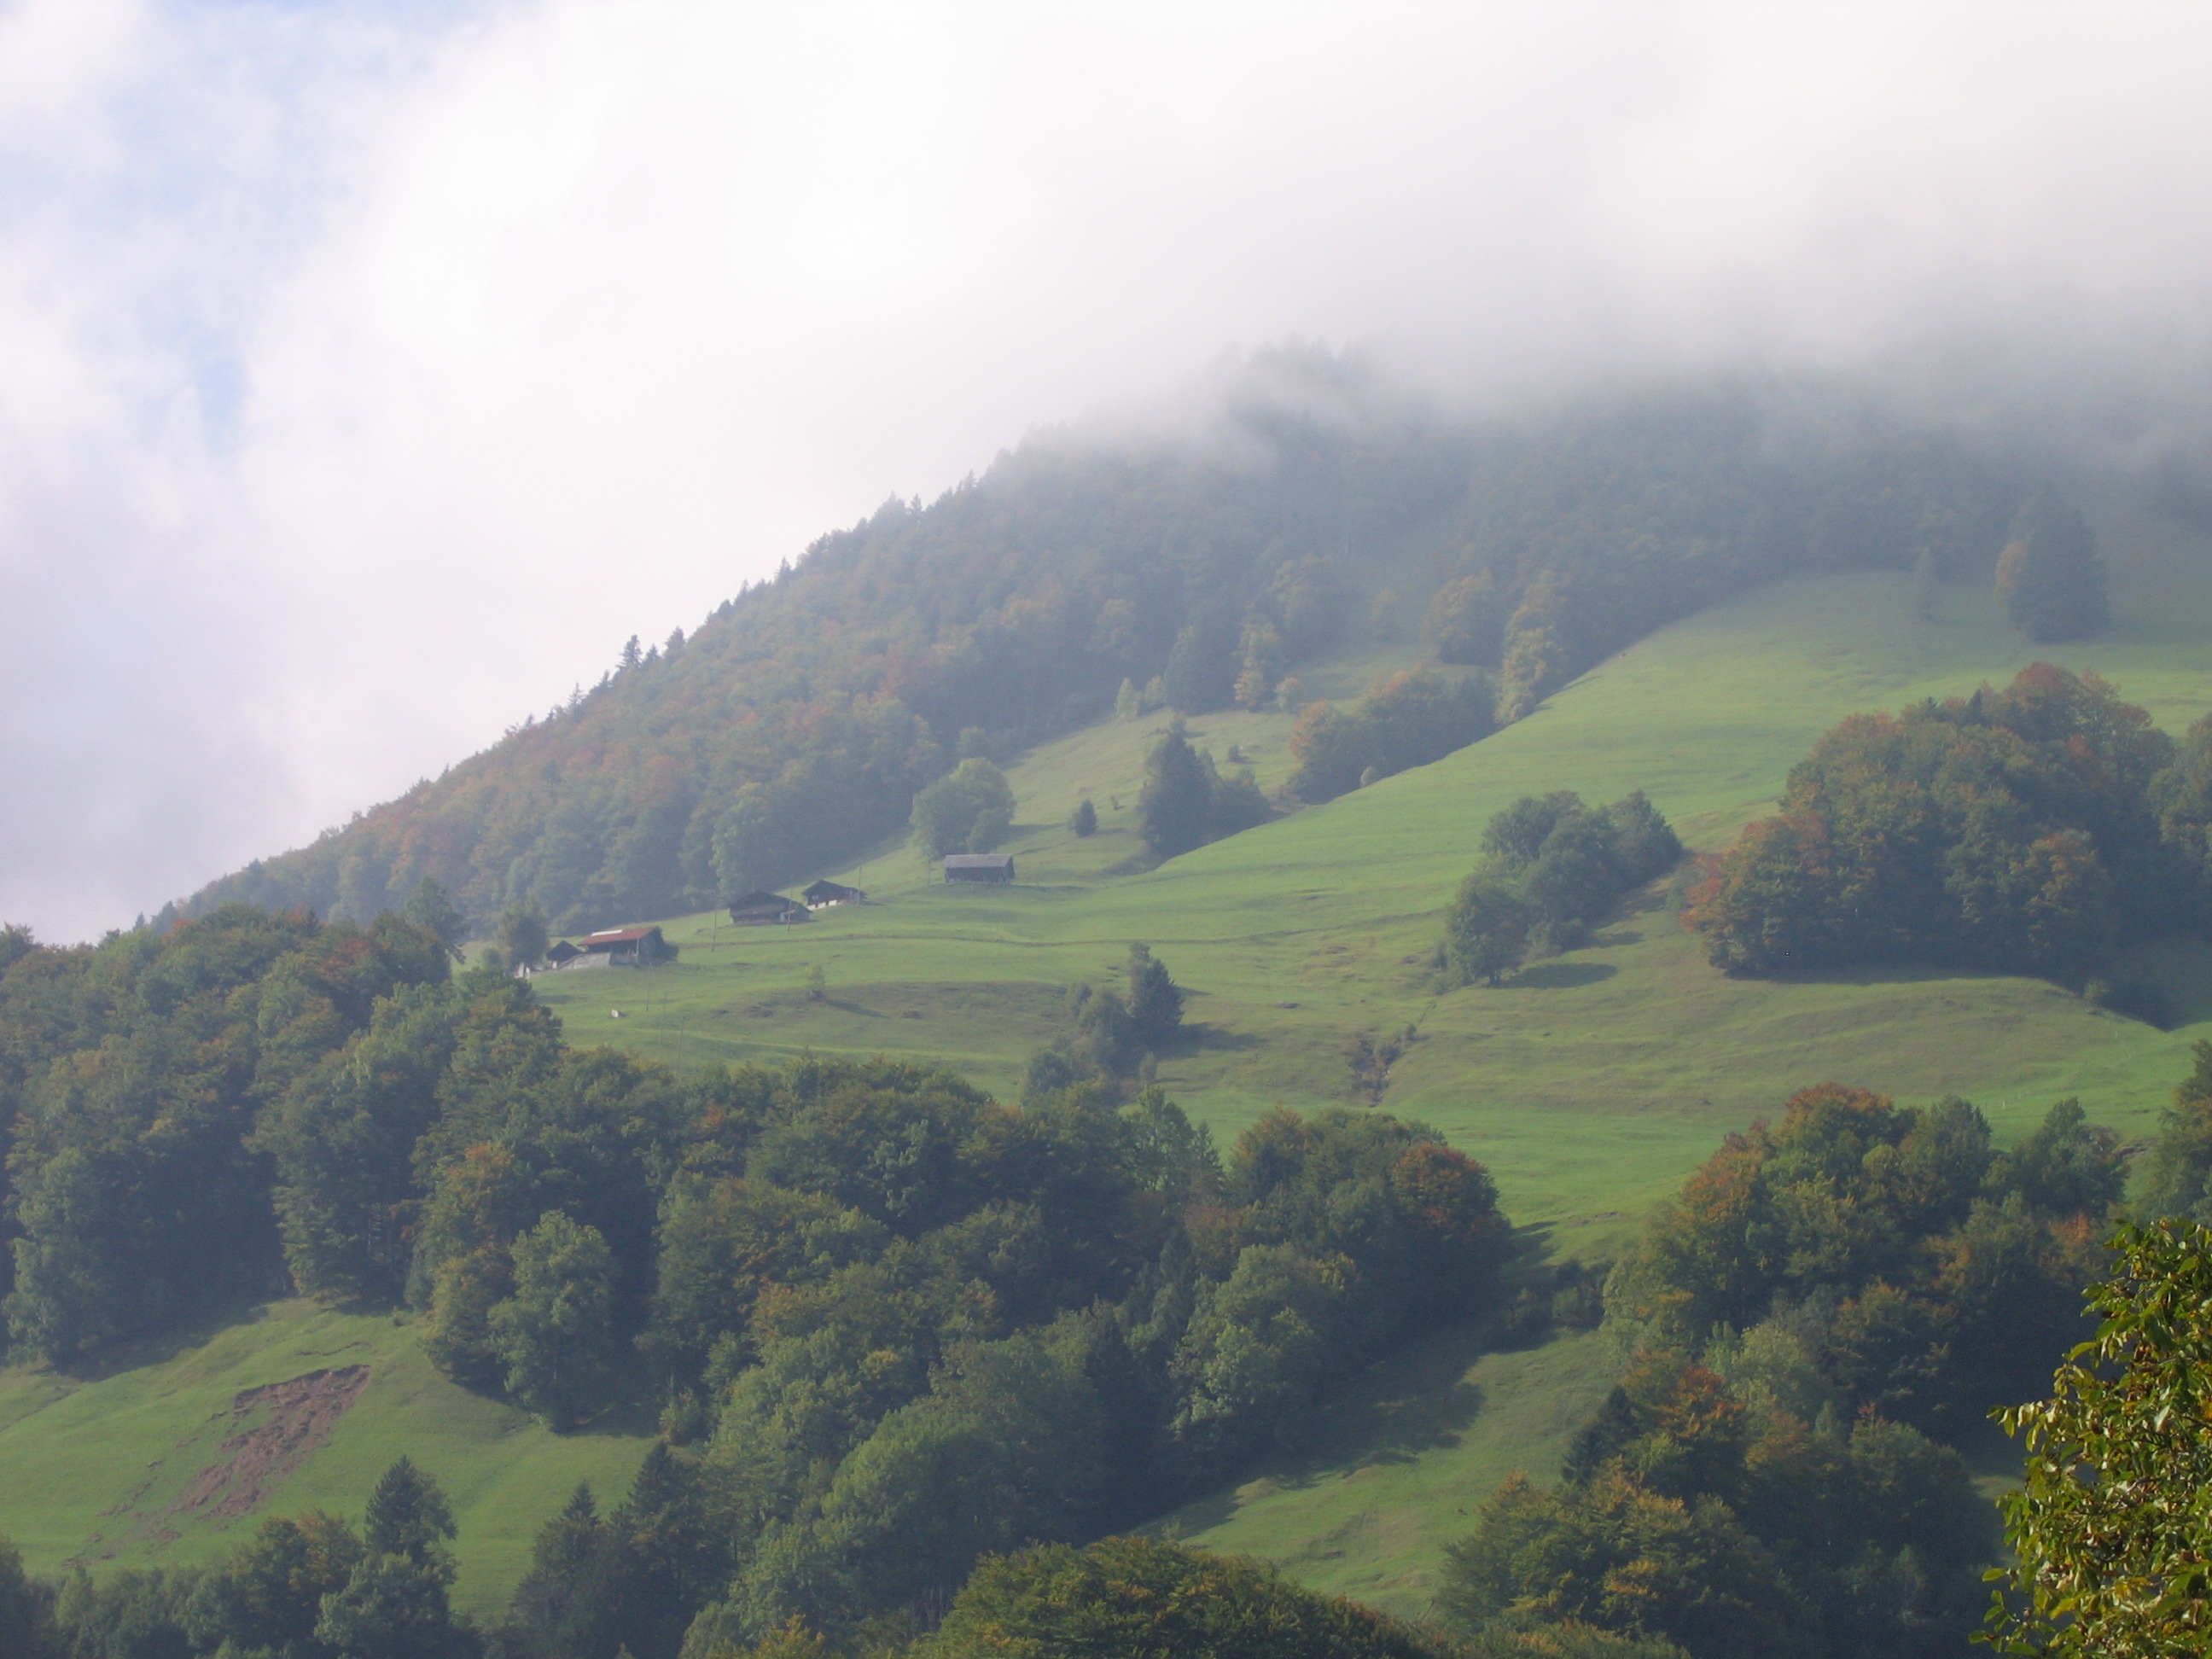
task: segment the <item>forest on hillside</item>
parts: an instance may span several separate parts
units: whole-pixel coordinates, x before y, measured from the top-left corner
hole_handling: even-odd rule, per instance
[[[1353,364],[1319,356],[1279,360],[1232,395],[1206,443],[1037,436],[929,505],[895,500],[724,604],[694,632],[623,652],[620,664],[492,747],[300,849],[254,862],[161,915],[159,924],[236,900],[364,922],[434,878],[480,928],[510,905],[533,902],[559,932],[701,909],[848,859],[905,825],[915,795],[966,757],[998,757],[1090,721],[1140,690],[1185,714],[1268,701],[1296,667],[1357,629],[1419,630],[1439,661],[1486,669],[1490,707],[1453,711],[1405,740],[1362,714],[1307,732],[1299,794],[1316,799],[1446,742],[1469,742],[1643,633],[1754,583],[1793,572],[1878,567],[1986,575],[2024,488],[1947,440],[1901,428],[1802,389],[1785,397],[1724,386],[1614,398],[1518,423],[1456,422],[1393,398]],[[1261,386],[1303,383],[1303,404]]]

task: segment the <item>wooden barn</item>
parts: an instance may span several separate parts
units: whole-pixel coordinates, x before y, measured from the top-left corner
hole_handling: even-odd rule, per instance
[[[788,925],[811,920],[807,905],[777,894],[756,890],[732,901],[727,911],[732,923],[742,926]]]
[[[677,951],[667,945],[658,926],[641,926],[595,932],[585,937],[580,951],[584,956],[602,957],[609,967],[647,967],[676,958]]]
[[[820,879],[802,891],[801,898],[810,909],[826,908],[839,904],[865,902],[867,896],[863,890],[831,882]]]
[[[566,967],[568,963],[584,954],[577,946],[565,939],[554,944],[547,952],[545,961],[552,968],[556,969]]]
[[[944,877],[947,883],[962,882],[1001,884],[1012,884],[1015,879],[1015,862],[1012,855],[1005,854],[965,854],[948,855],[943,860]]]

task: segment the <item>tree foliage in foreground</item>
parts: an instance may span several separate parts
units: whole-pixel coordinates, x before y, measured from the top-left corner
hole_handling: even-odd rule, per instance
[[[2101,1322],[2095,1335],[2058,1367],[2050,1398],[1998,1413],[1999,1421],[2026,1445],[2025,1486],[2004,1500],[2007,1540],[2016,1558],[1990,1618],[1999,1651],[2096,1659],[2193,1659],[2212,1645],[2212,1231],[2193,1221],[2124,1228],[2113,1239],[2116,1270],[2089,1297]]]

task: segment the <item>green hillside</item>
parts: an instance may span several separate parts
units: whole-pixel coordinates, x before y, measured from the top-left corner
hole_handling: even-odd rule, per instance
[[[1507,1212],[1563,1252],[1601,1259],[1720,1138],[1800,1086],[1831,1077],[1919,1100],[1954,1090],[1977,1100],[2006,1138],[2067,1093],[2131,1134],[2147,1129],[2212,1012],[2212,949],[2173,941],[2138,952],[2191,1023],[2167,1033],[2099,1011],[2042,981],[1906,970],[1786,982],[1726,980],[1674,921],[1679,894],[1666,882],[1632,896],[1590,946],[1529,968],[1503,988],[1437,993],[1429,962],[1443,909],[1489,815],[1522,793],[1570,787],[1600,801],[1644,787],[1695,848],[1715,849],[1776,795],[1790,765],[1840,716],[2002,679],[2038,656],[2106,675],[2175,732],[2211,708],[2212,563],[2203,539],[2111,502],[2097,515],[2116,573],[2113,630],[2083,646],[2030,647],[1978,587],[1948,586],[1934,621],[1917,619],[1900,573],[1807,576],[1759,588],[1641,641],[1559,692],[1538,713],[1460,754],[1139,873],[1109,873],[1138,851],[1133,809],[1143,756],[1161,720],[1100,723],[1030,751],[1007,771],[1019,798],[1017,886],[946,889],[896,844],[828,875],[866,887],[873,900],[791,928],[736,929],[712,913],[669,923],[682,962],[647,974],[570,972],[537,981],[575,1043],[612,1042],[684,1066],[818,1054],[888,1054],[944,1062],[1011,1093],[1027,1056],[1054,1035],[1063,987],[1115,975],[1130,939],[1148,941],[1188,992],[1188,1036],[1159,1063],[1158,1080],[1224,1139],[1278,1102],[1304,1109],[1353,1098],[1343,1050],[1356,1032],[1419,1028],[1383,1104],[1436,1125],[1495,1172]],[[520,1577],[532,1534],[579,1478],[613,1496],[644,1445],[615,1431],[559,1437],[435,1375],[407,1325],[284,1304],[165,1360],[73,1387],[22,1368],[0,1373],[0,1523],[33,1565],[204,1559],[237,1534],[219,1499],[179,1506],[193,1478],[233,1457],[239,1391],[362,1363],[369,1382],[327,1437],[261,1492],[262,1507],[357,1510],[378,1468],[405,1449],[455,1495],[465,1601],[487,1608]],[[1439,1548],[1507,1468],[1547,1474],[1606,1382],[1596,1338],[1486,1355],[1464,1334],[1437,1338],[1376,1369],[1334,1415],[1322,1441],[1172,1518],[1186,1537],[1275,1558],[1311,1582],[1410,1612],[1424,1604]],[[1233,743],[1271,787],[1288,773],[1286,714],[1204,715],[1192,734],[1224,760]],[[1310,692],[1341,697],[1418,657],[1416,646],[1367,644],[1299,670]],[[1103,830],[1085,841],[1058,827],[1082,793],[1097,803]],[[804,976],[818,964],[827,988],[811,1000]]]
[[[2212,621],[2212,568],[2202,544],[2161,520],[2109,506],[2102,520],[2117,570],[2115,629],[2096,641],[2037,648],[2007,626],[1985,592],[1947,587],[1936,620],[1916,618],[1904,576],[1862,573],[1775,584],[1671,627],[1620,653],[1498,735],[1441,761],[1131,876],[1102,873],[1134,852],[1135,784],[1158,720],[1103,725],[1037,750],[1010,769],[1022,818],[1008,842],[1022,879],[1011,889],[945,888],[902,847],[832,874],[872,896],[796,928],[734,929],[712,914],[672,924],[684,961],[645,976],[550,975],[538,987],[580,1042],[605,1038],[679,1063],[872,1052],[943,1060],[1006,1091],[1054,1030],[1060,988],[1115,975],[1128,939],[1149,942],[1190,993],[1191,1037],[1160,1063],[1160,1082],[1226,1135],[1278,1102],[1303,1109],[1353,1097],[1342,1050],[1353,1033],[1416,1025],[1421,1037],[1394,1072],[1385,1106],[1433,1122],[1493,1167],[1516,1219],[1555,1224],[1568,1248],[1599,1253],[1725,1133],[1804,1084],[1834,1077],[1911,1098],[1966,1093],[2008,1133],[2068,1093],[2130,1133],[2146,1127],[2179,1073],[2193,1029],[2162,1032],[2092,1007],[2043,981],[1903,969],[1794,981],[1732,981],[1713,971],[1674,918],[1678,894],[1665,884],[1634,896],[1591,946],[1531,967],[1504,988],[1435,994],[1428,952],[1486,817],[1521,794],[1568,787],[1600,800],[1644,787],[1695,848],[1715,849],[1770,803],[1818,733],[1845,714],[1999,682],[2039,657],[2104,674],[2174,732],[2212,708],[2203,650]],[[1270,784],[1287,772],[1285,716],[1206,715],[1191,730],[1219,756],[1235,743]],[[2139,953],[2192,1023],[2212,1016],[2212,952],[2178,940]],[[1388,653],[1329,665],[1309,682],[1347,690],[1394,660]],[[1084,792],[1097,799],[1103,828],[1087,842],[1056,826]],[[827,994],[810,1001],[801,980],[819,963]]]

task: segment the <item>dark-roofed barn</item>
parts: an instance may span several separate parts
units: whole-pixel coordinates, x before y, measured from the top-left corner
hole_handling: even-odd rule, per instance
[[[811,920],[806,905],[778,894],[756,890],[731,902],[728,915],[733,923],[743,926],[764,925],[786,925]]]
[[[863,890],[825,880],[818,880],[803,890],[801,897],[809,908],[817,908],[843,903],[864,902],[867,896]]]
[[[948,883],[959,882],[1010,884],[1015,880],[1015,862],[1012,855],[1005,854],[969,854],[947,855],[943,861],[945,878]]]
[[[582,955],[603,957],[610,967],[647,967],[676,958],[677,951],[667,945],[658,925],[598,931],[586,937],[581,948]]]

